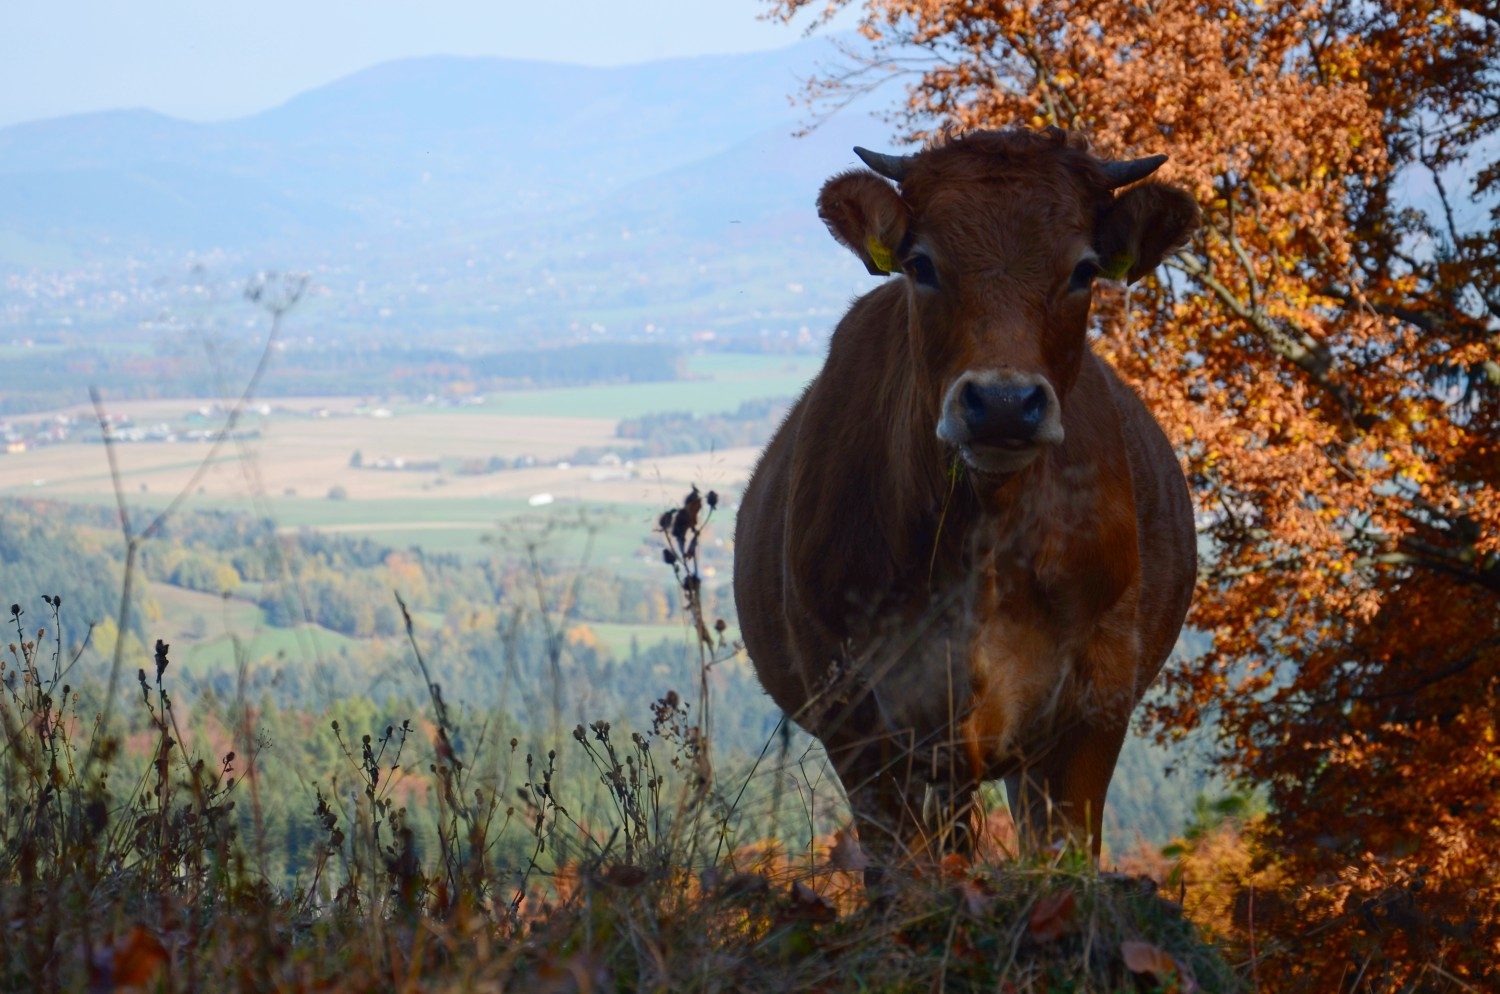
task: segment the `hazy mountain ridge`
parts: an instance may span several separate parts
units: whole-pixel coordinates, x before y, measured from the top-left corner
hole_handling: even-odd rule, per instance
[[[102,333],[136,335],[176,308],[166,289],[200,259],[230,278],[263,268],[308,270],[328,294],[309,330],[314,335],[479,334],[499,348],[581,333],[592,335],[822,335],[852,292],[870,284],[858,266],[828,240],[812,206],[823,178],[854,163],[850,144],[880,144],[890,128],[859,107],[846,109],[804,138],[793,137],[811,115],[793,99],[808,76],[839,56],[826,40],[770,52],[670,60],[615,69],[489,58],[429,57],[383,64],[327,84],[254,116],[210,124],[189,123],[141,109],[83,115],[0,128],[0,273],[0,338],[87,341]]]
[[[790,135],[804,114],[788,100],[829,47],[811,42],[773,52],[676,60],[605,69],[490,58],[429,57],[383,64],[321,87],[252,117],[200,125],[141,110],[96,113],[0,128],[0,185],[11,190],[0,225],[24,235],[85,240],[105,235],[133,244],[158,243],[183,247],[240,247],[306,227],[280,215],[302,211],[321,227],[349,214],[377,230],[389,226],[424,228],[578,207],[608,197],[609,193],[717,154],[773,128]],[[156,182],[163,191],[184,190],[181,198],[147,197],[154,212],[104,210],[107,194],[127,199]],[[208,220],[201,217],[205,199],[220,201]],[[77,198],[81,188],[98,194]]]

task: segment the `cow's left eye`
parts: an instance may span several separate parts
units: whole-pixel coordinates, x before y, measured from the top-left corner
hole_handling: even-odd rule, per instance
[[[1102,271],[1098,261],[1093,258],[1085,258],[1076,265],[1069,279],[1068,287],[1069,293],[1087,290]]]
[[[903,267],[908,276],[918,284],[932,288],[937,288],[937,276],[935,266],[927,255],[921,252],[914,252],[904,260]]]

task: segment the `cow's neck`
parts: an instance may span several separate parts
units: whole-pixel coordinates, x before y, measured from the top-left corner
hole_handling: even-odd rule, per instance
[[[976,473],[936,437],[937,407],[945,385],[923,381],[932,363],[909,351],[907,361],[888,365],[892,378],[883,430],[893,457],[878,506],[884,511],[881,532],[893,562],[917,565],[892,578],[890,594],[916,612],[931,604],[967,602],[971,586],[980,575],[998,576],[1001,582],[1028,589],[1028,596],[1046,597],[1048,588],[1064,583],[1071,543],[1070,522],[1087,516],[1086,510],[1065,505],[1088,497],[1064,485],[1066,455],[1049,448],[1027,467],[1006,475]],[[906,330],[898,339],[910,350],[915,337]]]
[[[905,292],[890,285],[861,300],[834,338],[825,368],[804,402],[788,519],[788,575],[798,578],[798,600],[837,637],[851,634],[878,615],[919,610],[936,600],[962,599],[984,560],[1000,557],[1048,562],[1050,533],[1057,521],[1044,512],[1061,491],[1050,454],[1006,479],[977,476],[959,464],[935,434],[940,387],[922,380],[924,365],[912,357]]]

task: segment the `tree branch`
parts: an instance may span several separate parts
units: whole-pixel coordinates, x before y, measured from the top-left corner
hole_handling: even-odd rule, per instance
[[[1366,420],[1361,405],[1346,385],[1339,382],[1332,376],[1333,360],[1326,348],[1304,332],[1289,332],[1262,310],[1245,302],[1231,289],[1214,277],[1202,260],[1185,252],[1180,252],[1167,263],[1170,267],[1188,276],[1210,291],[1230,313],[1239,318],[1257,332],[1273,352],[1295,366],[1337,403],[1341,410],[1356,424],[1364,428]]]

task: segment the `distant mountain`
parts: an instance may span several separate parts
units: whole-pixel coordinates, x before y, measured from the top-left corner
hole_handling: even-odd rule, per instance
[[[766,132],[789,134],[803,114],[789,99],[828,51],[827,42],[810,42],[774,52],[674,60],[616,68],[593,68],[491,58],[430,57],[384,64],[316,89],[251,118],[196,125],[139,109],[83,115],[0,128],[0,228],[28,237],[85,242],[104,236],[127,245],[158,243],[178,247],[239,247],[318,231],[341,237],[357,227],[421,229],[572,210],[626,187],[717,154]]]
[[[828,41],[810,41],[778,51],[596,68],[490,58],[431,57],[377,65],[246,119],[192,124],[142,110],[90,114],[0,128],[0,271],[22,282],[0,285],[0,337],[85,344],[133,342],[155,348],[184,315],[174,291],[193,263],[231,281],[259,268],[311,270],[321,291],[310,335],[404,342],[416,333],[479,349],[624,337],[678,340],[710,333],[731,338],[801,340],[826,333],[852,293],[872,285],[857,263],[828,239],[813,206],[826,177],[856,164],[850,145],[883,145],[891,126],[869,114],[892,94],[872,95],[798,138],[810,112],[796,100],[805,79],[839,57]]]

